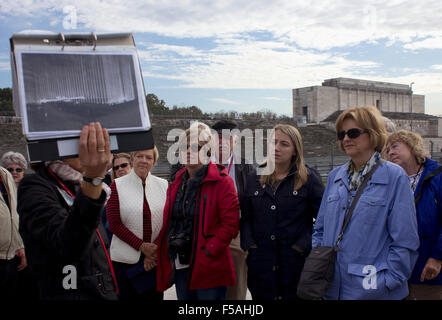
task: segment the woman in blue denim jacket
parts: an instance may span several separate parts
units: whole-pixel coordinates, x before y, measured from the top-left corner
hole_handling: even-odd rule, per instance
[[[407,176],[401,167],[389,162],[383,162],[374,173],[363,192],[355,208],[350,221],[345,231],[336,256],[334,278],[324,298],[329,299],[405,299],[408,295],[407,281],[416,262],[419,242],[415,209]],[[349,162],[331,171],[328,176],[326,188],[314,228],[312,246],[333,246],[341,229],[345,214],[365,176],[380,160],[380,153],[385,145],[386,133],[380,112],[374,107],[349,108],[337,118],[336,129],[340,147],[351,158]]]

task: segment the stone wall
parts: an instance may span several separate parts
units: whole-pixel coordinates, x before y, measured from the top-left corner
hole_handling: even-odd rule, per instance
[[[303,138],[304,150],[304,156],[307,164],[318,169],[324,179],[332,168],[342,164],[348,159],[338,146],[334,130],[334,125],[330,123],[326,123],[319,125],[309,125],[298,128]],[[168,119],[152,116],[152,130],[155,142],[158,147],[160,154],[159,164],[153,169],[154,173],[166,177],[169,169],[169,164],[167,161],[167,153],[168,149],[175,141],[167,141],[167,134],[173,129],[185,129],[189,127],[191,120],[185,119]],[[18,151],[27,157],[26,143],[22,133],[21,123],[19,118],[5,117],[0,117],[0,155],[8,151]],[[275,121],[244,121],[239,123],[241,131],[247,128],[252,130],[259,129],[267,130],[272,128],[278,123]],[[442,137],[424,137],[425,147],[429,153],[433,147],[433,152],[441,151],[442,147]],[[205,123],[212,126],[216,120],[206,120]],[[440,152],[436,160],[440,161]],[[441,126],[440,118],[437,127]],[[266,131],[264,131],[264,137],[266,137]],[[292,124],[291,121],[286,123]]]
[[[0,117],[0,158],[5,152],[12,151],[19,152],[23,154],[27,159],[27,152],[26,143],[22,131],[21,119],[18,117]]]
[[[338,155],[343,155],[337,146],[334,130],[321,125],[310,125],[306,127],[298,128],[304,140],[304,153],[305,157],[325,157],[331,154]],[[20,118],[4,117],[0,117],[0,155],[8,151],[16,151],[20,152],[28,158],[27,153],[26,142],[22,134],[22,130]],[[155,141],[160,153],[159,165],[167,165],[167,149],[175,142],[166,140],[168,133],[173,129],[184,129],[188,128],[192,120],[186,119],[170,119],[153,116],[151,119],[152,123],[152,131]],[[239,122],[241,131],[247,128],[252,130],[259,129],[267,130],[273,128],[277,123],[277,121],[267,121],[262,120],[258,121],[245,121]],[[216,120],[204,120],[207,125],[213,125]],[[290,120],[288,124],[294,124]],[[264,137],[266,137],[266,131],[264,131]]]

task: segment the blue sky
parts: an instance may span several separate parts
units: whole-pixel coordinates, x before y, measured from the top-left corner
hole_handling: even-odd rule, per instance
[[[251,112],[266,109],[279,114],[292,115],[292,88],[321,85],[323,80],[338,77],[346,77],[409,84],[414,81],[413,92],[426,95],[426,113],[442,115],[442,3],[438,1],[364,1],[324,0],[318,1],[274,0],[173,1],[141,0],[90,0],[66,1],[0,0],[0,87],[11,87],[9,52],[9,37],[15,32],[34,30],[58,32],[133,32],[137,47],[147,93],[154,93],[170,107],[196,105],[206,112],[227,111]]]

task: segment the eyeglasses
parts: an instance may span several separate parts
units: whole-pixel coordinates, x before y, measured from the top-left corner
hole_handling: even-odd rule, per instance
[[[11,171],[11,173],[15,171],[15,172],[19,173],[23,172],[23,169],[21,168],[6,168],[10,173]]]
[[[339,140],[343,140],[345,137],[346,134],[350,139],[355,139],[359,137],[362,134],[367,132],[367,130],[357,128],[353,128],[346,131],[340,131],[337,133],[337,137]]]
[[[114,169],[112,170],[117,171],[120,167],[124,169],[125,168],[130,164],[128,163],[122,163],[124,164],[117,165],[112,168]]]

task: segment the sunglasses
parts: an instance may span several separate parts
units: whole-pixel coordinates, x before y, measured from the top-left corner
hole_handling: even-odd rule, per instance
[[[15,172],[19,173],[23,172],[23,169],[21,168],[6,168],[8,171],[12,173],[12,172],[17,171]]]
[[[361,129],[357,128],[353,128],[346,131],[340,131],[337,133],[337,137],[339,140],[343,140],[345,137],[346,134],[350,139],[354,139],[358,138],[361,134],[365,133],[368,131]]]
[[[113,170],[116,171],[121,167],[121,168],[125,168],[130,164],[128,163],[122,163],[124,164],[117,165],[113,167]]]

